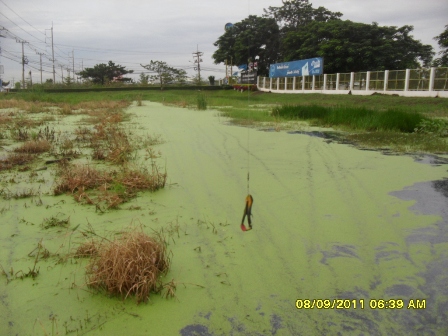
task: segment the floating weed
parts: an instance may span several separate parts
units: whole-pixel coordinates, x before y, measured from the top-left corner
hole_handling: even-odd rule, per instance
[[[62,227],[67,228],[70,224],[70,217],[69,217],[65,219],[60,219],[54,216],[52,216],[52,217],[44,219],[41,225],[43,229],[47,229],[55,227]]]
[[[20,190],[11,191],[7,188],[5,187],[1,189],[0,190],[0,194],[5,200],[16,199],[21,199],[38,196],[40,195],[40,191],[36,191],[32,188],[27,188]]]
[[[44,247],[42,243],[42,238],[38,244],[36,248],[31,251],[28,255],[29,257],[33,257],[34,252],[35,254],[33,268],[29,268],[29,271],[25,273],[22,269],[16,272],[15,273],[13,267],[11,267],[10,271],[7,273],[1,264],[0,267],[2,271],[2,275],[6,276],[7,280],[7,283],[15,279],[24,279],[30,277],[34,280],[39,274],[40,268],[36,267],[40,257],[41,258],[45,259],[50,256],[50,252]]]

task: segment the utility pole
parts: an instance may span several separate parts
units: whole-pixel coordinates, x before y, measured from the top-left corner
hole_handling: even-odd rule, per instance
[[[227,58],[225,61],[225,65],[226,69],[225,72],[225,76],[227,80],[227,83],[226,83],[228,86],[229,82],[228,70],[227,65]]]
[[[53,23],[52,21],[51,34],[52,51],[53,73],[53,84],[55,84],[55,62],[54,51],[53,34]]]
[[[197,63],[197,67],[196,67],[193,69],[198,71],[198,77],[199,85],[201,85],[200,67],[200,63],[202,62],[202,59],[200,58],[203,54],[203,52],[199,52],[198,49],[198,45],[197,48],[197,52],[193,53],[194,56],[192,57],[196,57],[196,59],[194,63]]]
[[[30,69],[29,73],[30,79],[30,87],[32,87],[32,73]]]
[[[63,65],[61,65],[61,74],[62,84],[64,80],[63,79]]]
[[[74,49],[72,49],[73,65],[72,69],[73,71],[73,82],[75,82],[75,64],[74,53]]]
[[[43,53],[37,53],[40,57],[40,81],[42,85],[42,70],[43,72],[42,67],[42,57]]]
[[[21,41],[22,45],[22,83],[23,87],[21,88],[25,89],[25,64],[29,63],[28,62],[28,61],[24,54],[24,43],[28,43],[25,41]]]

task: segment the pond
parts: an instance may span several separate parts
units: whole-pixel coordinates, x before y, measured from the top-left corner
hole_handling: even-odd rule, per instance
[[[447,172],[446,157],[439,160],[417,160],[411,156],[387,156],[375,151],[361,151],[347,144],[341,144],[303,133],[271,132],[230,125],[213,110],[199,111],[166,106],[146,101],[143,106],[133,106],[127,110],[133,115],[128,125],[136,134],[161,133],[164,143],[157,146],[168,175],[166,187],[154,193],[144,192],[117,210],[98,212],[95,207],[76,203],[72,197],[45,195],[51,189],[54,173],[50,170],[38,172],[43,194],[38,198],[0,200],[0,263],[7,274],[0,277],[0,329],[4,335],[80,335],[84,334],[129,335],[331,335],[339,334],[368,335],[444,334],[448,333],[448,222],[446,182]],[[168,299],[152,294],[148,303],[138,304],[130,297],[126,301],[95,292],[85,285],[85,259],[64,258],[85,239],[81,233],[91,227],[100,236],[110,236],[132,224],[141,225],[147,233],[164,228],[172,255],[171,269],[165,279],[176,284],[175,298]],[[244,232],[240,228],[247,192],[253,196],[252,220],[253,230]],[[70,219],[70,227],[44,229],[40,224],[51,216]],[[14,274],[25,274],[38,270],[38,276],[6,281]],[[50,252],[49,258],[36,258],[38,243]],[[15,184],[17,188],[26,188],[26,180]],[[61,127],[70,127],[69,116]]]

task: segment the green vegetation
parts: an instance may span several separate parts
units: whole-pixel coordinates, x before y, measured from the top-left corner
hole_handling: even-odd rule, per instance
[[[409,133],[413,132],[421,122],[427,120],[421,113],[411,112],[405,112],[401,110],[389,109],[383,112],[366,108],[354,107],[326,107],[314,105],[308,106],[298,105],[294,106],[286,105],[274,109],[272,113],[280,117],[288,119],[293,119],[312,120],[316,125],[333,127],[334,126],[345,126],[355,130],[379,131],[382,130],[391,130]]]

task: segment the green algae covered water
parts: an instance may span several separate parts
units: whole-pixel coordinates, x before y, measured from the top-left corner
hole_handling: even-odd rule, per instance
[[[145,106],[128,109],[133,116],[129,126],[139,134],[160,133],[166,142],[157,146],[168,174],[167,187],[154,193],[143,193],[120,209],[99,214],[94,207],[77,204],[72,197],[43,195],[40,199],[0,200],[0,261],[5,273],[0,279],[0,334],[5,335],[372,335],[440,335],[448,333],[448,222],[446,185],[447,165],[418,162],[410,156],[387,156],[377,152],[359,150],[347,145],[326,142],[320,138],[282,132],[265,132],[225,124],[215,111],[195,111],[145,102]],[[147,304],[136,305],[133,299],[122,300],[93,292],[85,284],[85,270],[88,260],[65,257],[85,239],[80,232],[92,227],[98,235],[109,236],[132,224],[142,225],[145,231],[164,229],[168,233],[173,265],[165,280],[177,283],[176,298],[168,300],[153,294]],[[240,226],[246,194],[248,168],[250,172],[250,192],[254,198],[252,231],[242,233]],[[70,218],[70,227],[45,229],[40,225],[44,218]],[[50,190],[54,177],[50,171],[38,171],[44,193]],[[50,257],[36,259],[38,242],[50,252]],[[39,272],[35,278],[13,279],[32,270]],[[26,187],[24,182],[15,184],[17,188]],[[3,181],[12,177],[6,173]]]

